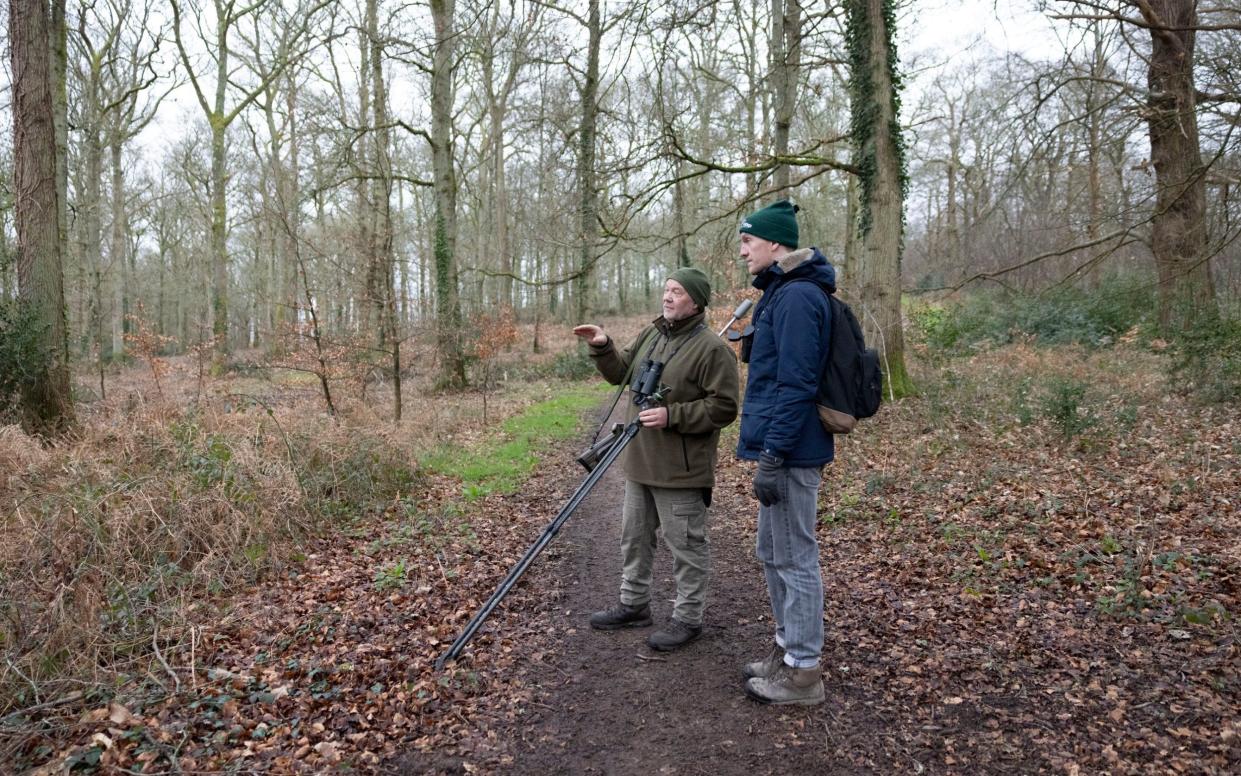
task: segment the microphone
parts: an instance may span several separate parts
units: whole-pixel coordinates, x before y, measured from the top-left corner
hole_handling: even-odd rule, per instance
[[[725,326],[719,331],[717,335],[722,337],[732,324],[746,317],[753,305],[752,300],[747,298],[742,300],[732,314],[731,318]]]

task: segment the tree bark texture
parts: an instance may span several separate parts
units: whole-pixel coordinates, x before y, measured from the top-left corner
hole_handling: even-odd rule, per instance
[[[222,369],[224,361],[230,351],[229,332],[229,258],[227,244],[227,201],[226,197],[227,169],[226,134],[229,125],[225,118],[225,105],[230,55],[228,36],[229,24],[222,14],[217,14],[216,65],[216,86],[212,111],[208,116],[211,132],[211,227],[210,236],[212,334],[214,339],[215,369]]]
[[[370,54],[373,123],[375,135],[373,144],[375,176],[372,200],[376,209],[374,227],[375,264],[379,267],[381,300],[379,345],[389,355],[393,396],[393,419],[399,423],[402,413],[400,339],[397,324],[395,273],[394,233],[392,211],[393,167],[391,156],[391,132],[389,128],[388,101],[383,65],[384,53],[378,23],[378,0],[367,0],[367,26]]]
[[[790,133],[795,109],[801,46],[801,9],[800,0],[772,0],[772,49],[771,76],[775,110],[774,125],[774,153],[778,156],[789,155]],[[779,164],[774,171],[775,200],[784,199],[789,195],[790,177],[790,168],[788,164]]]
[[[433,251],[435,272],[439,355],[441,360],[441,383],[446,387],[460,387],[466,384],[465,365],[461,333],[461,318],[456,257],[456,209],[457,187],[454,167],[452,133],[454,25],[455,0],[431,0],[435,37],[431,82],[431,132],[434,199]]]
[[[1152,53],[1149,61],[1147,114],[1152,161],[1156,182],[1156,204],[1152,224],[1152,247],[1159,281],[1158,316],[1161,329],[1172,334],[1185,329],[1201,317],[1212,317],[1218,314],[1210,270],[1206,236],[1205,171],[1200,150],[1193,75],[1196,15],[1196,0],[1144,0],[1136,4],[1151,28]]]
[[[600,53],[602,31],[599,0],[589,0],[587,67],[584,75],[580,97],[581,118],[578,137],[578,180],[580,248],[574,291],[577,321],[586,321],[592,309],[592,284],[598,239],[597,212],[596,136],[597,132]]]
[[[15,213],[16,217],[18,296],[33,311],[42,329],[40,362],[34,366],[22,396],[23,424],[31,433],[48,434],[62,431],[73,419],[62,264],[65,239],[60,228],[64,194],[59,183],[62,167],[55,114],[57,102],[56,72],[65,72],[54,65],[54,13],[50,5],[57,5],[63,21],[63,0],[50,4],[43,0],[10,0],[9,34],[13,83]]]
[[[852,0],[849,21],[859,35],[860,56],[854,58],[853,66],[862,70],[851,74],[852,79],[865,79],[866,87],[853,89],[855,123],[861,114],[864,144],[858,151],[861,158],[863,222],[857,266],[859,301],[857,312],[869,344],[880,349],[885,375],[885,393],[888,397],[909,395],[914,389],[904,361],[901,310],[901,253],[903,245],[903,191],[899,129],[897,122],[895,93],[896,81],[890,63],[895,61],[890,24],[892,16],[884,6],[892,0]]]

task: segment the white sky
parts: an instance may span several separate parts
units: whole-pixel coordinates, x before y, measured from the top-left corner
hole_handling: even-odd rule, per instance
[[[898,20],[898,46],[903,60],[907,63],[915,59],[932,58],[943,61],[979,55],[988,47],[993,52],[1017,51],[1036,59],[1058,57],[1062,49],[1054,27],[1048,18],[1034,9],[1034,0],[916,0],[914,7]]]
[[[1056,56],[1061,47],[1049,18],[1034,9],[1034,0],[917,0],[910,11],[898,21],[899,44],[908,51],[901,56],[926,55],[932,51],[945,58],[974,55],[982,45],[998,52],[1017,51],[1032,58]]]

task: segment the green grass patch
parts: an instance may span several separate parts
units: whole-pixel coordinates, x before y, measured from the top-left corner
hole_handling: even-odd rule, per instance
[[[487,437],[480,445],[466,449],[445,445],[422,462],[427,471],[459,478],[462,484],[462,494],[468,502],[493,493],[512,493],[525,481],[538,463],[540,453],[550,442],[571,437],[580,431],[583,413],[598,406],[611,387],[604,384],[593,383],[586,385],[572,386],[552,399],[537,403],[505,421],[498,432]]]

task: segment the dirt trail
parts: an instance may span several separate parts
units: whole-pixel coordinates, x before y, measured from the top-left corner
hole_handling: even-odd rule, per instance
[[[614,602],[619,582],[619,517],[624,485],[619,465],[606,475],[555,540],[556,551],[543,555],[521,584],[547,591],[554,602],[531,627],[526,646],[527,658],[518,662],[526,683],[538,689],[523,723],[489,730],[495,734],[492,767],[512,772],[583,774],[731,774],[781,772],[857,772],[837,762],[823,727],[837,725],[832,707],[788,710],[761,706],[744,697],[739,666],[767,651],[771,631],[761,573],[751,551],[751,500],[733,476],[716,491],[711,517],[712,579],[702,638],[675,653],[656,653],[645,647],[645,638],[669,617],[675,590],[668,551],[661,543],[656,561],[652,627],[607,632],[593,631],[586,622],[590,612]],[[461,765],[445,758],[433,763],[413,755],[397,767],[397,772],[452,771]]]
[[[921,464],[909,470],[892,467],[922,422],[914,411],[898,406],[867,431],[875,453],[850,440],[824,481],[819,534],[825,589],[824,705],[812,708],[772,708],[745,698],[738,668],[770,646],[771,626],[764,582],[752,549],[756,518],[748,468],[722,449],[710,522],[713,574],[702,639],[672,654],[651,653],[643,641],[672,610],[671,558],[662,543],[656,559],[653,627],[613,632],[591,631],[587,616],[617,597],[622,479],[618,466],[602,481],[488,627],[516,654],[514,684],[527,699],[518,710],[489,696],[452,731],[452,744],[388,761],[397,773],[732,774],[932,773],[937,774],[1238,772],[1241,761],[1236,632],[1232,625],[1172,628],[1155,617],[1106,618],[1063,559],[1065,530],[1080,541],[1086,528],[1072,516],[1030,514],[1027,501],[1007,505],[1010,491],[946,489],[947,506],[932,499],[944,474]],[[884,507],[846,520],[836,512],[859,482],[892,490]],[[569,494],[581,478],[564,463],[547,463],[535,491]],[[1215,565],[1211,596],[1231,603],[1240,574],[1232,560]],[[469,647],[485,656],[500,640],[483,637]],[[946,458],[958,477],[969,477],[960,458]],[[957,546],[954,532],[972,530],[973,543]],[[894,500],[907,482],[917,499]],[[882,461],[892,480],[878,478],[873,461]],[[511,511],[532,506],[514,493]],[[1219,541],[1208,519],[1203,536]],[[569,461],[571,450],[548,458]]]

